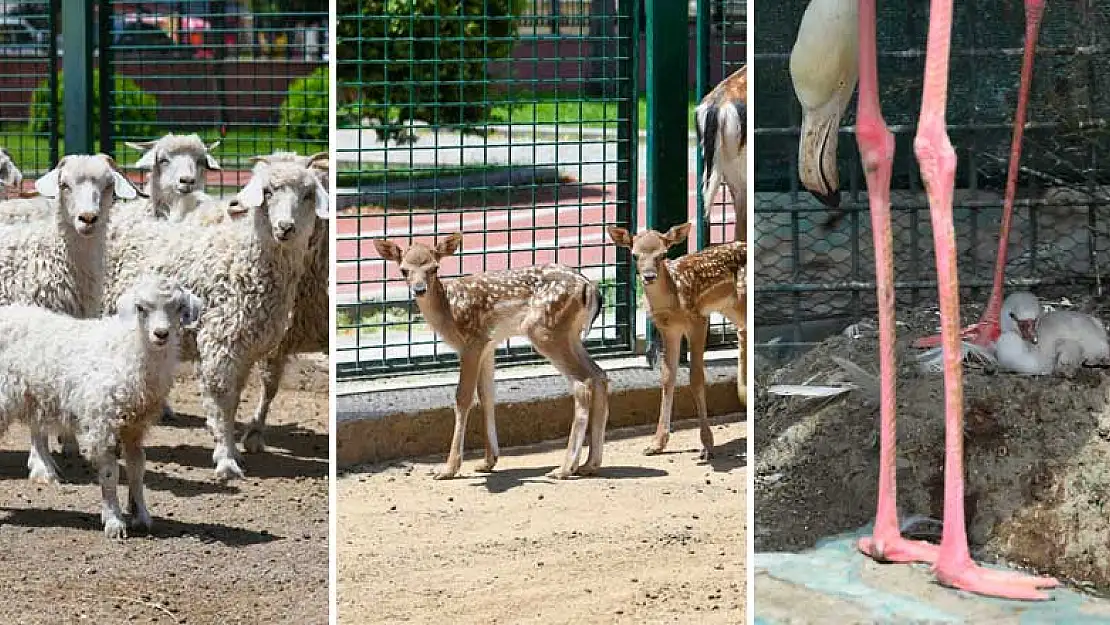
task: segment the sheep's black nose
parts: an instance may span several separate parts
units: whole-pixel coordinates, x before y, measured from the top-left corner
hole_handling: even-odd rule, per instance
[[[184,176],[179,178],[179,182],[182,184],[189,184],[187,185],[195,184],[197,178],[189,176]]]
[[[83,213],[78,216],[79,220],[84,223],[90,225],[95,224],[98,218],[97,214],[87,213]]]
[[[420,284],[416,284],[411,287],[414,294],[418,296],[425,294],[427,291],[427,285],[422,283]]]
[[[153,333],[155,337],[161,340],[165,340],[169,335],[169,330],[164,328],[154,329]]]

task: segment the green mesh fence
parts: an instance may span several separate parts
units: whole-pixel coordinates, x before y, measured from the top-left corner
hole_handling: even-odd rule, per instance
[[[57,159],[61,148],[57,121],[58,93],[57,72],[60,62],[57,46],[58,20],[60,0],[17,1],[13,0],[0,0],[0,146],[9,152],[13,161],[23,174],[25,190],[30,190],[35,177],[49,169]],[[40,106],[32,106],[34,91],[41,85]],[[35,123],[33,112],[37,112],[41,123]]]
[[[839,219],[826,229],[830,212],[799,188],[796,165],[800,112],[790,81],[788,59],[806,2],[761,3],[755,16],[759,39],[754,68],[756,103],[755,321],[763,339],[785,344],[815,341],[875,311],[874,260],[864,184],[853,133],[855,101],[851,103],[841,129],[839,168],[844,195]],[[1103,84],[1110,61],[1110,4],[1061,3],[1048,5],[1037,54],[1007,274],[1011,284],[1033,286],[1043,295],[1083,293],[1100,283],[1099,269],[1107,260],[1106,190],[1110,102]],[[958,159],[955,201],[960,277],[963,299],[985,300],[993,269],[1022,51],[1024,20],[1022,4],[1000,0],[956,2],[947,121]],[[880,92],[884,115],[896,138],[893,194],[897,303],[902,310],[934,305],[936,293],[935,266],[929,215],[911,145],[920,108],[928,3],[880,3],[878,30]]]
[[[461,231],[464,237],[460,254],[442,260],[440,276],[448,280],[463,274],[555,262],[575,267],[602,286],[605,306],[586,342],[593,354],[630,353],[634,347],[636,316],[634,278],[626,255],[607,242],[606,225],[632,226],[637,203],[637,36],[635,3],[610,1],[474,0],[395,2],[339,0],[337,52],[339,102],[336,163],[338,171],[337,370],[341,379],[454,366],[456,355],[438,339],[422,319],[396,267],[379,258],[370,241],[386,235],[403,247]],[[497,351],[499,361],[528,361],[538,358],[525,341],[509,340]]]
[[[216,194],[233,192],[246,182],[250,157],[285,149],[307,154],[328,150],[328,1],[306,0],[284,2],[178,1],[132,2],[100,0],[100,19],[98,38],[110,43],[103,47],[99,65],[111,70],[100,78],[99,103],[110,114],[100,120],[101,149],[112,152],[122,165],[132,165],[140,155],[122,142],[155,139],[169,132],[196,132],[207,142],[222,140],[215,153],[224,171],[209,173],[208,190]]]
[[[698,95],[699,100],[725,78],[744,66],[747,56],[746,28],[747,24],[747,0],[696,0],[697,46],[696,52]],[[696,160],[696,176],[691,176],[695,185],[700,225],[709,243],[720,243],[734,240],[736,218],[730,192],[723,185],[714,202],[708,218],[704,217],[700,207],[704,206],[701,184],[704,168],[703,157],[699,150]],[[734,347],[737,343],[736,330],[724,317],[714,316],[711,322],[709,345],[713,347]]]

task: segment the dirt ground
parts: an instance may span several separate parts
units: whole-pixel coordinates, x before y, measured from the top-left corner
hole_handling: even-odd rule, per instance
[[[21,426],[10,429],[0,450],[0,551],[0,622],[25,624],[54,623],[328,623],[328,390],[326,358],[308,358],[291,362],[270,414],[266,454],[246,457],[246,480],[222,486],[213,480],[212,440],[204,426],[200,397],[191,375],[181,376],[171,398],[176,418],[155,428],[147,442],[147,502],[155,522],[150,534],[134,532],[122,543],[104,538],[99,518],[99,492],[94,475],[83,462],[59,461],[66,484],[53,487],[36,485],[26,481],[27,433]],[[252,413],[258,390],[253,380],[239,411],[239,422]],[[127,488],[121,484],[121,503]]]
[[[560,463],[566,440],[506,450],[493,475],[475,474],[475,452],[467,455],[460,479],[435,482],[428,473],[441,457],[361,467],[338,477],[338,606],[340,623],[543,623],[677,623],[732,624],[744,622],[746,583],[746,427],[738,415],[720,419],[714,427],[718,453],[710,465],[697,464],[698,434],[686,421],[671,437],[668,453],[651,457],[642,455],[649,427],[608,432],[602,476],[557,482],[543,476]]]
[[[1106,539],[1110,508],[1110,370],[1086,369],[1070,380],[1060,377],[1028,378],[965,365],[966,450],[968,531],[976,558],[1024,566],[1068,580],[1081,589],[1106,592],[1110,587],[1110,561]],[[857,529],[873,519],[878,468],[878,405],[865,391],[855,391],[830,401],[768,396],[768,384],[834,383],[845,378],[831,358],[838,355],[877,375],[877,337],[872,324],[863,324],[859,338],[832,337],[785,367],[759,376],[756,391],[756,551],[797,551],[813,546],[817,539]],[[915,365],[910,340],[937,331],[935,310],[899,315],[898,448],[898,503],[903,517],[938,519],[942,517],[943,387],[941,375],[920,373]],[[917,523],[918,537],[937,538],[940,523]],[[968,308],[962,318],[975,319],[978,311]]]

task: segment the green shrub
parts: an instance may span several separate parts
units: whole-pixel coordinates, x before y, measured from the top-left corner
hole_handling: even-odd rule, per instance
[[[286,135],[291,138],[327,142],[329,123],[329,83],[330,75],[327,67],[321,67],[306,76],[291,82],[287,91],[287,95],[280,108],[280,124]]]
[[[509,57],[516,39],[518,17],[523,10],[524,0],[338,0],[337,57],[341,96],[360,104],[358,114],[378,120],[382,127],[377,132],[380,138],[398,137],[400,124],[408,120],[424,121],[434,126],[451,126],[473,132],[488,121],[491,108],[488,64]]]
[[[158,101],[154,96],[143,91],[136,82],[127,78],[116,76],[113,82],[113,134],[115,138],[152,138],[157,133],[156,126]],[[48,81],[43,81],[32,94],[30,113],[30,131],[44,133],[50,131],[50,90]],[[94,70],[93,83],[93,122],[92,131],[95,139],[99,139],[100,125],[99,70]],[[64,75],[59,71],[58,76],[57,112],[58,135],[64,136],[65,127],[64,112]]]

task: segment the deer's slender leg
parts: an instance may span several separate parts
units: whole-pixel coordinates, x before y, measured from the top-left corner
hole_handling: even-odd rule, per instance
[[[586,463],[579,470],[579,475],[596,475],[602,465],[604,441],[609,409],[608,377],[602,372],[599,383],[595,373],[595,384],[601,385],[599,390],[595,385],[595,390],[592,395],[592,404],[590,412],[590,443],[589,452]],[[579,342],[575,348],[581,358],[590,359],[589,355],[584,345]]]
[[[945,504],[941,545],[933,570],[942,584],[981,594],[1016,599],[1049,599],[1038,588],[1054,587],[1058,582],[1054,579],[1029,576],[980,568],[971,560],[966,533],[964,503],[962,352],[960,344],[958,283],[952,203],[956,157],[946,132],[945,112],[951,30],[952,0],[932,0],[921,115],[914,147],[920,166],[929,201],[937,261],[944,366],[946,430],[945,444],[944,495]]]
[[[467,418],[473,403],[475,389],[478,379],[483,349],[470,349],[460,353],[460,374],[459,381],[456,391],[455,414],[455,426],[450,451],[445,465],[439,468],[434,475],[435,479],[449,479],[455,477],[461,467]]]
[[[575,349],[575,345],[581,345],[579,341],[570,342],[556,338],[549,329],[533,326],[527,329],[527,333],[534,348],[543,355],[558,369],[572,381],[572,389],[575,402],[574,417],[563,464],[558,468],[550,472],[548,476],[557,479],[565,479],[578,471],[578,461],[584,441],[596,395],[607,392],[606,375],[585,351],[584,347],[580,350]]]
[[[699,457],[702,460],[709,460],[712,456],[714,447],[713,434],[709,424],[705,392],[705,376],[704,353],[709,322],[709,318],[701,317],[691,327],[688,335],[690,354],[689,374],[690,378],[690,387],[693,394],[699,420],[700,437],[702,444],[702,450]]]
[[[496,407],[494,376],[494,349],[486,349],[481,362],[477,387],[479,401],[483,411],[485,422],[485,458],[475,469],[479,472],[492,472],[499,458],[499,449],[495,416],[495,405]]]
[[[735,306],[723,308],[721,312],[735,327],[737,331],[738,349],[737,387],[738,397],[741,404],[746,406],[746,378],[747,374],[746,363],[747,338],[746,323],[746,289],[743,282],[747,278],[743,274],[738,277],[737,286],[737,301]]]
[[[865,171],[874,240],[880,341],[880,460],[877,510],[872,536],[859,540],[859,550],[877,560],[896,562],[929,562],[936,558],[936,548],[924,542],[906,540],[901,536],[896,509],[896,469],[895,360],[894,356],[895,324],[892,237],[889,193],[895,141],[882,116],[878,95],[875,0],[861,0],[859,6],[859,44],[860,66],[857,123],[857,140]]]
[[[662,337],[663,354],[661,372],[661,382],[662,392],[660,412],[656,433],[651,443],[644,451],[644,455],[651,455],[663,452],[668,442],[671,429],[671,420],[673,408],[674,389],[677,375],[682,336],[681,330],[671,327],[664,328],[657,325]]]
[[[999,237],[999,244],[990,296],[979,322],[963,330],[964,339],[980,345],[989,345],[996,342],[1000,334],[1000,316],[1003,299],[1004,278],[1010,229],[1022,148],[1023,135],[1031,83],[1035,50],[1046,0],[1025,0],[1026,28],[1019,90],[1012,135],[1011,149]],[[941,342],[941,337],[932,335],[914,343],[920,347],[933,347]]]

